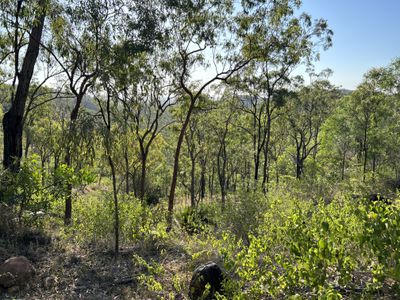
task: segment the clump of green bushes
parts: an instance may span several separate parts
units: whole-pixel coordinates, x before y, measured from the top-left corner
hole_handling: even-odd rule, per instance
[[[212,226],[216,224],[216,217],[215,206],[202,204],[195,207],[186,207],[181,210],[178,215],[178,219],[182,227],[187,233],[191,235],[200,233],[208,230]]]
[[[78,243],[82,245],[95,245],[98,247],[111,247],[114,236],[114,208],[112,200],[112,194],[108,191],[101,191],[90,195],[80,195],[74,202],[74,206],[73,221],[71,226],[64,229],[68,237],[72,237]],[[127,195],[120,195],[119,208],[120,233],[121,245],[138,242],[146,242],[147,239],[156,239],[165,235],[165,214],[162,206],[149,206],[135,197],[131,194]]]
[[[400,207],[396,203],[389,205],[382,202],[374,202],[356,201],[350,197],[335,198],[328,205],[322,200],[318,202],[296,199],[283,193],[263,199],[267,204],[262,211],[262,219],[243,214],[248,223],[254,222],[245,240],[242,234],[238,235],[234,224],[222,233],[222,238],[217,240],[220,254],[232,278],[225,283],[226,299],[255,299],[289,297],[303,297],[323,299],[341,299],[344,293],[359,297],[376,294],[388,280],[392,282],[389,288],[395,293],[400,286],[399,270],[400,254],[400,230],[398,225],[400,221]],[[366,274],[368,280],[357,278],[358,274]],[[259,201],[248,196],[245,201]],[[230,210],[225,210],[227,217],[233,214]]]

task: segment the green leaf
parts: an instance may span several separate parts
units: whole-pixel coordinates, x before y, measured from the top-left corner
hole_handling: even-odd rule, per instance
[[[318,242],[318,246],[320,250],[324,250],[326,247],[326,242],[322,239],[321,238]]]
[[[322,228],[324,232],[329,232],[330,230],[329,225],[330,224],[326,222],[322,222]]]

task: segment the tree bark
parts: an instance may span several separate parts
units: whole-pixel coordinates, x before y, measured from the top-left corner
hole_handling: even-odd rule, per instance
[[[201,163],[201,167],[200,184],[200,199],[204,199],[205,195],[206,187],[206,179],[205,175],[206,169],[206,160],[202,160]]]
[[[115,166],[113,161],[111,155],[108,155],[108,159],[111,170],[112,176],[113,192],[114,212],[114,236],[115,242],[114,246],[115,256],[118,256],[119,250],[119,208],[118,201],[117,184]]]
[[[214,177],[215,171],[215,167],[213,164],[211,172],[211,176],[209,178],[209,187],[210,199],[213,199],[214,193]]]
[[[278,158],[276,158],[275,163],[275,176],[276,184],[278,187],[279,183],[279,169]]]
[[[217,161],[218,173],[219,180],[221,192],[221,199],[222,209],[226,208],[225,207],[226,197],[227,184],[226,175],[226,152],[225,145],[221,145],[220,148],[218,155]]]
[[[300,179],[303,173],[303,161],[301,159],[297,162],[296,169],[296,178],[299,179]]]
[[[3,161],[4,169],[9,169],[14,172],[18,172],[20,165],[20,160],[22,157],[22,145],[23,123],[23,118],[25,110],[25,106],[28,95],[30,84],[33,74],[37,58],[39,54],[40,43],[42,36],[46,11],[46,0],[40,0],[37,14],[30,36],[27,51],[24,58],[21,71],[20,73],[16,74],[18,78],[18,84],[15,96],[12,100],[11,108],[5,114],[3,118],[4,146]]]
[[[194,208],[195,208],[196,204],[195,181],[195,171],[196,167],[195,160],[194,158],[191,158],[191,170],[190,172],[191,176],[190,193],[191,207]]]
[[[65,225],[69,225],[71,224],[72,216],[72,184],[70,183],[68,183],[66,189],[65,207],[64,218],[64,223]],[[71,166],[71,161],[70,148],[68,145],[67,152],[64,162],[68,167]]]
[[[147,163],[147,155],[146,153],[142,153],[141,158],[141,169],[140,188],[140,199],[143,200],[144,200],[145,195],[146,183],[146,171],[147,171],[146,167]]]
[[[78,117],[79,110],[84,94],[78,94],[75,105],[70,115],[70,123],[68,135],[68,139],[66,149],[66,155],[64,161],[67,167],[71,167],[72,162],[71,157],[71,150],[70,141],[74,136],[76,129],[76,121]],[[66,194],[65,204],[64,223],[66,225],[70,225],[72,218],[72,184],[68,183],[67,185]]]
[[[303,171],[303,160],[301,154],[301,144],[296,146],[296,178],[299,179],[301,178]]]
[[[171,184],[169,197],[168,204],[167,230],[168,233],[172,228],[173,211],[174,205],[175,193],[176,189],[178,172],[179,168],[179,157],[186,130],[189,123],[190,119],[195,103],[196,99],[191,99],[191,103],[187,112],[186,117],[180,131],[174,157],[174,164]]]
[[[374,183],[375,181],[375,176],[377,165],[376,167],[377,161],[377,159],[375,153],[372,158],[372,179]]]
[[[265,195],[268,190],[269,176],[269,157],[268,153],[270,145],[271,133],[271,117],[272,116],[268,115],[266,137],[264,147],[264,157],[263,176],[262,188]],[[269,110],[268,113],[269,115]]]
[[[265,145],[264,154],[263,174],[262,189],[264,194],[266,194],[268,190],[269,176],[269,163],[268,150],[267,145]]]
[[[129,162],[128,151],[127,146],[124,152],[125,170],[125,178],[126,182],[125,190],[126,194],[128,194],[130,193],[129,176],[130,178],[129,167]]]

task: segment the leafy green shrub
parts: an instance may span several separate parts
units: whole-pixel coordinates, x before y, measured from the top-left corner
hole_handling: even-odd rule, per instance
[[[144,258],[134,253],[133,258],[133,262],[136,268],[140,270],[141,274],[137,278],[141,286],[150,292],[159,292],[163,291],[163,287],[161,283],[156,278],[164,273],[163,266],[152,259],[147,262]]]
[[[218,222],[221,228],[226,228],[236,236],[248,244],[249,242],[249,236],[263,223],[263,216],[268,206],[268,200],[265,195],[260,192],[252,192],[242,191],[237,194],[229,198],[221,215],[218,219]]]
[[[120,218],[122,233],[125,236],[126,240],[135,241],[144,241],[147,239],[151,239],[164,238],[166,235],[166,229],[165,218],[166,211],[163,206],[156,206],[150,207],[131,195],[126,195],[121,198],[120,213]]]
[[[65,230],[79,243],[111,246],[114,236],[114,206],[111,192],[102,192],[98,194],[88,195],[83,195],[77,199],[74,204],[73,223],[72,227]],[[150,208],[132,195],[119,195],[119,210],[120,232],[121,243],[134,242],[140,241],[144,242],[148,239],[162,237],[165,233],[164,214],[158,211],[158,207]]]
[[[340,299],[340,293],[334,289],[336,283],[344,287],[352,284],[352,272],[357,267],[359,257],[361,253],[356,241],[360,231],[360,223],[356,215],[356,206],[347,200],[335,199],[327,206],[322,202],[315,206],[312,201],[300,201],[281,195],[269,200],[269,208],[265,212],[259,227],[254,228],[249,234],[247,242],[230,232],[224,234],[220,249],[221,255],[224,259],[226,267],[232,274],[234,280],[227,282],[226,289],[230,298],[244,298],[257,299],[265,297],[286,297],[306,293],[322,299]]]
[[[374,279],[375,283],[382,283],[385,278],[391,278],[399,282],[400,278],[400,207],[398,203],[391,205],[386,204],[382,201],[369,202],[365,205],[360,206],[358,211],[360,219],[363,225],[360,243],[363,247],[366,256],[370,258],[370,264],[372,264]]]
[[[178,217],[181,225],[187,233],[191,235],[200,233],[206,231],[209,225],[215,224],[214,217],[214,207],[206,204],[202,204],[194,208],[190,207],[185,207],[180,213]]]
[[[50,184],[51,191],[54,195],[61,196],[65,193],[67,187],[70,183],[72,186],[83,187],[94,182],[97,176],[91,171],[90,167],[85,167],[78,169],[80,170],[76,170],[72,167],[69,167],[65,164],[61,164],[54,170],[52,178],[49,178],[52,182],[51,186]]]
[[[43,217],[50,209],[52,202],[52,196],[42,184],[43,169],[42,170],[37,156],[33,155],[29,159],[22,160],[20,169],[18,173],[13,173],[7,170],[0,174],[0,201],[14,210],[20,223],[27,225],[36,225],[40,226]]]
[[[146,191],[145,200],[148,206],[149,205],[155,205],[159,204],[161,197],[162,193],[160,188],[154,187],[152,187]]]
[[[113,233],[113,208],[110,196],[105,195],[101,198],[95,195],[94,196],[86,195],[83,197],[78,197],[74,202],[72,218],[73,217],[72,226],[64,228],[66,234],[75,240],[78,244],[97,244],[100,246],[107,244],[112,241]]]

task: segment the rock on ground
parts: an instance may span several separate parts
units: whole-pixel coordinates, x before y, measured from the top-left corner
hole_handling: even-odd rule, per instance
[[[33,266],[27,258],[23,256],[18,256],[16,257],[12,257],[6,260],[0,267],[0,285],[4,288],[9,288],[15,286],[25,286],[29,280],[33,277],[35,271]]]
[[[195,269],[190,283],[189,292],[189,298],[193,300],[202,299],[210,300],[213,299],[216,292],[222,293],[222,282],[224,279],[224,275],[221,269],[217,264],[213,262],[209,262],[208,264],[202,265]],[[209,290],[207,291],[206,285],[209,285]]]

